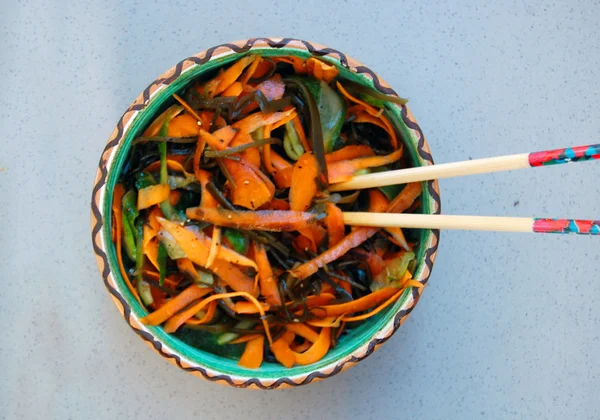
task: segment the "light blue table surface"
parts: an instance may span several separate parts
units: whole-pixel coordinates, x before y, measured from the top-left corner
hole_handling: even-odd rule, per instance
[[[4,327],[0,343],[0,418],[27,418],[268,419],[507,418],[600,418],[600,279],[598,238],[567,236],[449,231],[442,233],[440,250],[429,285],[412,316],[387,344],[359,365],[331,379],[302,388],[268,393],[226,388],[193,377],[160,358],[129,330],[107,295],[93,257],[89,228],[89,203],[94,176],[101,151],[119,116],[146,85],[181,59],[219,43],[252,36],[281,35],[316,41],[343,51],[372,67],[403,95],[419,121],[438,163],[598,142],[600,135],[600,10],[598,2],[504,2],[496,7],[478,2],[341,2],[333,1],[271,2],[87,1],[6,1],[0,5],[0,122],[0,318]],[[441,181],[444,214],[599,218],[598,164],[586,163]]]

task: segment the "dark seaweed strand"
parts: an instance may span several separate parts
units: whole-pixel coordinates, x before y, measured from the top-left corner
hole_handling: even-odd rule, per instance
[[[311,139],[313,151],[319,166],[320,176],[317,180],[318,183],[323,184],[322,189],[328,185],[328,177],[327,166],[325,158],[325,154],[322,130],[320,116],[316,102],[306,85],[297,79],[286,78],[283,82],[295,86],[299,89],[303,96],[309,113],[309,124],[311,132]]]

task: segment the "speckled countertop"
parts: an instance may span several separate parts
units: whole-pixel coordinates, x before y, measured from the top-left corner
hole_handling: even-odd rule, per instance
[[[91,189],[100,152],[120,115],[149,82],[180,59],[221,42],[253,36],[279,34],[313,40],[339,49],[369,64],[411,101],[409,105],[422,126],[438,163],[596,142],[600,136],[600,10],[597,2],[507,2],[498,7],[475,2],[368,2],[304,1],[282,8],[260,1],[236,5],[232,2],[81,2],[68,6],[56,0],[3,2],[0,15],[0,71],[4,78],[0,94],[2,138],[0,142],[0,313],[4,329],[0,343],[0,417],[8,419],[160,418],[262,418],[267,419],[384,418],[600,418],[600,339],[599,245],[598,238],[444,231],[431,282],[412,317],[382,349],[352,369],[326,381],[298,389],[267,393],[232,389],[205,382],[173,367],[146,347],[127,327],[106,294],[92,253],[88,221]],[[599,218],[598,163],[574,165],[441,181],[444,213],[455,214]]]

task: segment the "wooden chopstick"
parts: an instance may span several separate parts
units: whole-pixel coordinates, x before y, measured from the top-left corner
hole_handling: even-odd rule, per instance
[[[541,218],[495,217],[473,216],[439,215],[381,213],[361,212],[343,212],[344,224],[355,226],[384,227],[419,228],[436,229],[472,230],[491,231],[518,232],[553,233],[572,233],[594,235],[600,235],[600,220],[553,219]]]
[[[600,159],[600,144],[597,144],[545,151],[496,157],[410,168],[355,176],[348,181],[330,185],[329,190],[333,192],[368,188],[422,181],[502,171],[574,162]]]

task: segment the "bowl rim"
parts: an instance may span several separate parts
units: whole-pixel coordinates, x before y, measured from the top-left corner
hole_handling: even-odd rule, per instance
[[[224,372],[204,365],[181,354],[167,345],[146,326],[140,323],[115,278],[110,263],[106,246],[110,239],[106,237],[103,220],[107,194],[107,180],[119,148],[136,116],[148,105],[155,96],[192,68],[217,60],[255,50],[293,49],[333,62],[364,78],[382,93],[396,95],[395,91],[374,72],[361,63],[339,51],[319,44],[291,38],[252,38],[215,46],[181,61],[150,84],[135,100],[119,120],[109,139],[101,156],[92,192],[91,213],[92,238],[93,248],[104,283],[113,301],[128,324],[145,343],[175,365],[191,373],[214,382],[245,388],[266,389],[282,388],[306,384],[330,377],[354,365],[370,355],[392,336],[416,306],[424,289],[412,288],[412,292],[404,295],[401,304],[383,327],[376,331],[352,352],[319,368],[307,369],[298,374],[275,378],[262,378],[256,374],[243,375]],[[433,161],[428,145],[418,124],[406,105],[394,105],[414,144],[420,165],[432,165]],[[430,230],[425,233],[423,263],[414,278],[426,285],[431,274],[439,243],[440,230]],[[422,183],[429,196],[429,213],[441,214],[439,186],[436,179]]]

